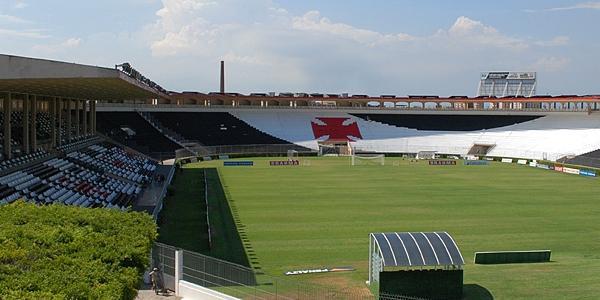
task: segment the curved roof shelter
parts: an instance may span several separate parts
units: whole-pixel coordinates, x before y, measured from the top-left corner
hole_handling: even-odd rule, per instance
[[[373,252],[381,258],[382,267],[419,268],[433,268],[454,269],[461,268],[464,263],[463,257],[454,240],[447,232],[394,232],[392,233],[371,233],[371,251],[373,256]]]
[[[154,88],[116,68],[108,68],[56,61],[0,54],[0,92],[7,92],[79,99],[86,99],[103,101],[112,100],[124,100],[170,98],[167,94]]]

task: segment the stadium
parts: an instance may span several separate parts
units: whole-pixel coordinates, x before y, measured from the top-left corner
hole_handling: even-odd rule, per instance
[[[600,295],[600,202],[600,96],[598,70],[600,0],[506,1],[422,1],[160,0],[56,1],[0,0],[0,277],[0,300],[36,300],[95,299],[148,300],[328,299],[395,300],[593,299]]]
[[[460,299],[592,297],[600,292],[594,281],[597,275],[597,198],[600,188],[596,179],[600,165],[600,95],[535,96],[535,73],[492,72],[482,75],[478,96],[386,95],[375,96],[338,94],[276,93],[239,94],[225,91],[224,65],[221,61],[221,91],[208,93],[168,91],[125,62],[108,68],[9,55],[0,55],[0,94],[3,112],[0,201],[4,208],[25,202],[40,207],[75,206],[98,211],[107,209],[125,215],[134,210],[152,217],[158,226],[158,237],[144,263],[146,282],[151,266],[161,270],[167,292],[188,299]]]

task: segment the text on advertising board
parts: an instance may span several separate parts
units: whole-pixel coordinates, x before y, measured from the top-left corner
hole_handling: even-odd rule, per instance
[[[447,165],[456,165],[456,160],[429,160],[429,165],[442,165],[440,166]]]

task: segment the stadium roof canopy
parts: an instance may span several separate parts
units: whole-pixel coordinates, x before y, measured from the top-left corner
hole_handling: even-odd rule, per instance
[[[126,100],[168,98],[167,94],[155,88],[149,86],[143,82],[115,68],[109,68],[85,65],[41,59],[0,54],[0,92],[6,92],[32,94],[47,96],[96,100]]]
[[[374,241],[375,251],[377,251],[382,260],[383,267],[431,267],[435,268],[442,267],[459,267],[465,264],[462,255],[452,237],[446,232],[396,232],[394,233],[371,233],[371,237]]]

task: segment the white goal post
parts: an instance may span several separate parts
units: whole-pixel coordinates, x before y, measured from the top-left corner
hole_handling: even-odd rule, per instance
[[[352,166],[361,165],[381,165],[381,166],[385,165],[385,155],[383,154],[353,154],[351,157],[351,164]]]
[[[287,151],[287,156],[288,160],[298,160],[298,151],[294,150],[291,150],[291,149]]]

